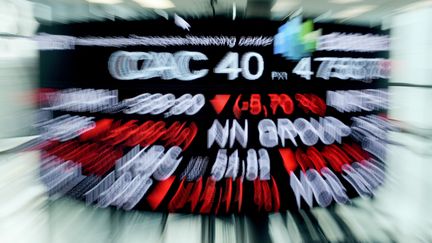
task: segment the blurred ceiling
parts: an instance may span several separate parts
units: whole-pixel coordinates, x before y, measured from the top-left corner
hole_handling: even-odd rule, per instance
[[[123,19],[132,20],[164,17],[171,16],[175,13],[184,18],[195,18],[210,17],[214,15],[225,16],[231,18],[253,18],[258,17],[276,19],[284,19],[292,15],[302,14],[307,17],[319,18],[315,20],[328,21],[328,20],[373,26],[378,25],[394,14],[407,8],[430,6],[431,0],[424,1],[412,0],[233,0],[109,0],[31,0],[35,5],[35,14],[39,21],[72,22],[106,19]]]

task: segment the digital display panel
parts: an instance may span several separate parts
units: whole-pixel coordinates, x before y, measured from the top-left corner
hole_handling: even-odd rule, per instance
[[[98,22],[41,26],[37,38],[40,50],[40,111],[50,114],[51,119],[38,123],[41,134],[47,141],[42,150],[41,178],[46,183],[51,195],[60,194],[76,198],[101,207],[113,206],[117,208],[210,214],[272,212],[303,207],[328,206],[334,203],[348,203],[351,198],[359,196],[371,197],[384,180],[385,134],[391,127],[385,119],[388,105],[387,81],[390,76],[389,39],[387,33],[374,29],[355,26],[317,23],[297,17],[288,21],[208,19],[188,20],[189,30],[183,29],[166,20]]]

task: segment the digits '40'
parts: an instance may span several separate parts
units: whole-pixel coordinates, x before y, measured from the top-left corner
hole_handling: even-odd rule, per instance
[[[258,79],[262,76],[264,69],[264,62],[263,58],[259,53],[253,52],[248,52],[244,54],[241,58],[240,63],[240,68],[239,65],[239,54],[235,52],[228,52],[217,65],[214,69],[214,73],[228,74],[228,79],[231,80],[238,78],[240,71],[243,77],[248,80],[254,80]],[[250,62],[252,58],[255,58],[257,63],[257,68],[255,73],[251,73],[250,68]]]

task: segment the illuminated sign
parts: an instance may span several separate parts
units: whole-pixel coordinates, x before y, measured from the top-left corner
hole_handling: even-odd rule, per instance
[[[259,20],[191,20],[189,32],[161,20],[129,22],[95,22],[41,27],[37,36],[41,52],[39,97],[41,110],[52,113],[52,119],[35,124],[46,141],[42,147],[41,178],[47,185],[50,195],[65,194],[101,207],[211,214],[268,212],[317,206],[326,207],[334,203],[348,203],[353,196],[371,197],[385,179],[386,131],[392,129],[383,115],[388,107],[387,81],[392,67],[387,54],[388,36],[376,29],[320,23],[295,18],[284,23]]]

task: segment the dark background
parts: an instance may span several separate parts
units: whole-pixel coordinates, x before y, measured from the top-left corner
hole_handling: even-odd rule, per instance
[[[269,118],[276,122],[276,118],[287,118],[293,121],[301,116],[307,120],[311,117],[318,119],[317,115],[307,114],[300,109],[294,98],[295,93],[313,93],[324,99],[326,90],[337,90],[383,88],[387,87],[387,80],[375,80],[370,83],[352,80],[331,79],[327,80],[311,77],[310,81],[291,73],[298,61],[289,61],[279,55],[273,55],[273,45],[262,47],[249,46],[245,47],[236,45],[234,48],[213,46],[172,46],[168,47],[140,46],[118,48],[104,47],[90,47],[76,46],[74,50],[52,50],[40,52],[40,87],[57,89],[74,88],[115,89],[119,90],[119,99],[129,98],[146,92],[153,93],[173,93],[177,98],[186,93],[196,94],[201,92],[206,98],[206,105],[194,116],[181,115],[165,118],[161,115],[138,115],[91,113],[78,113],[98,118],[111,117],[125,121],[135,119],[143,122],[147,120],[165,120],[168,126],[175,121],[194,121],[198,126],[198,133],[190,148],[183,152],[183,160],[175,172],[178,176],[184,169],[192,156],[209,156],[208,176],[219,148],[217,143],[207,150],[207,131],[216,118],[224,125],[226,119],[230,119],[230,127],[234,118],[232,110],[233,104],[238,95],[242,93],[242,101],[249,100],[250,94],[260,94],[262,103],[270,111],[268,93],[289,94],[295,105],[294,113],[288,116],[283,114],[280,109],[276,115],[269,114]],[[220,18],[211,19],[187,20],[191,27],[190,31],[182,30],[171,21],[165,20],[98,22],[48,25],[39,27],[39,33],[66,35],[78,37],[104,37],[137,35],[144,36],[183,36],[187,35],[204,36],[236,36],[238,42],[241,36],[254,36],[273,37],[284,22],[261,20],[232,20]],[[194,65],[191,61],[191,69],[206,68],[210,71],[205,77],[193,81],[165,80],[158,78],[144,80],[117,80],[112,78],[108,70],[108,60],[111,54],[118,50],[131,51],[174,52],[181,51],[197,51],[206,55],[209,59]],[[247,52],[253,51],[262,55],[265,63],[263,76],[259,79],[251,81],[242,78],[241,73],[236,80],[228,80],[227,74],[214,74],[213,69],[229,51],[238,52],[240,57]],[[289,185],[289,177],[284,168],[277,147],[268,149],[271,161],[271,175],[276,179],[281,199],[281,210],[296,208],[295,198]],[[257,150],[261,148],[258,138],[258,122],[266,117],[262,115],[254,116],[244,111],[239,122],[243,127],[244,119],[248,119],[249,133],[248,147],[244,149],[236,143],[237,148],[228,149],[228,156],[238,148],[240,159],[246,159],[247,149],[252,148]],[[334,32],[384,34],[380,30],[355,26],[315,23],[315,30],[321,28],[324,34]],[[363,57],[368,58],[383,57],[388,58],[388,52],[361,53],[347,52],[324,52],[318,51],[313,53],[312,59],[316,57]],[[245,212],[253,212],[253,183],[244,179],[243,207]],[[231,98],[221,114],[217,115],[209,102],[216,94],[231,94]],[[371,113],[360,112],[354,113],[340,113],[328,106],[326,116],[334,116],[347,125],[351,124],[350,117]],[[175,181],[159,210],[163,210],[177,189],[179,181]],[[288,72],[288,80],[271,80],[271,71]],[[347,182],[338,175],[351,197],[358,196]],[[144,199],[136,208],[149,210]],[[315,74],[320,62],[312,62],[312,70]],[[306,148],[297,136],[296,140],[300,148]],[[225,186],[225,180],[221,180],[216,187]],[[287,139],[286,147],[296,148]],[[323,145],[320,141],[315,146],[320,150]],[[251,72],[254,73],[254,62],[251,62]],[[351,138],[344,138],[343,142],[351,142]],[[55,112],[56,116],[65,112]],[[233,195],[235,192],[235,184],[233,184]]]

